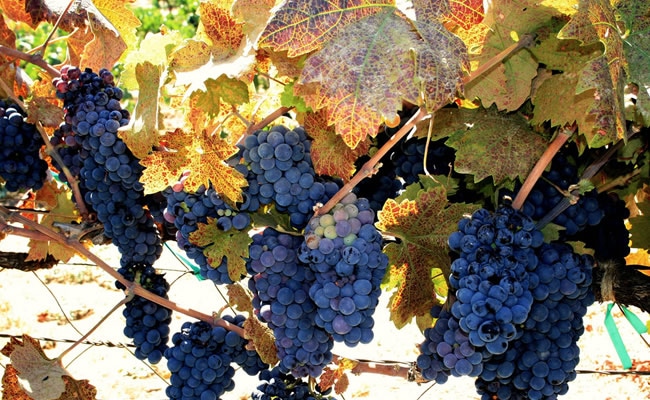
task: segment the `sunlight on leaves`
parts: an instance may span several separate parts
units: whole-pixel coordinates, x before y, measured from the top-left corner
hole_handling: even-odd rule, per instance
[[[224,256],[226,257],[228,266],[228,273],[231,280],[237,282],[247,274],[246,267],[244,259],[248,256],[248,247],[253,240],[244,232],[233,229],[226,231],[221,230],[217,225],[217,219],[208,217],[207,223],[197,223],[198,229],[190,234],[189,239],[191,243],[203,248],[203,252],[209,264],[215,267],[219,266]]]
[[[262,360],[269,365],[274,365],[278,363],[277,350],[275,343],[275,339],[272,332],[269,328],[256,318],[247,318],[244,325],[245,338],[252,341],[257,352]]]

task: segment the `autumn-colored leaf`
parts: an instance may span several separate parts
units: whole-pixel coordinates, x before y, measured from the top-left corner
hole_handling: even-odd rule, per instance
[[[245,258],[248,257],[248,247],[252,241],[249,235],[245,232],[234,230],[224,231],[217,227],[216,218],[209,217],[206,224],[200,223],[197,224],[197,230],[191,233],[189,238],[190,242],[202,248],[208,263],[216,268],[221,262],[223,257],[226,256],[228,267],[228,273],[231,280],[235,282],[241,280],[242,276],[246,276]]]
[[[58,127],[63,120],[63,111],[61,107],[53,104],[46,98],[42,97],[31,97],[26,103],[28,110],[26,121],[33,124],[40,121],[44,127]]]
[[[264,28],[271,15],[270,12],[276,3],[275,0],[236,0],[231,8],[232,14],[234,18],[243,23],[242,28],[243,33],[251,38],[254,43]]]
[[[141,162],[146,168],[141,179],[145,187],[145,193],[154,193],[163,189],[176,181],[184,171],[192,171],[189,177],[185,182],[185,188],[189,191],[196,191],[201,184],[207,187],[211,184],[217,192],[233,205],[242,201],[241,188],[247,185],[247,181],[243,175],[225,162],[237,152],[237,147],[220,138],[188,134],[179,129],[173,132],[169,132],[161,138],[165,143],[167,149],[153,152]]]
[[[339,358],[336,363],[336,369],[329,366],[325,367],[319,379],[319,387],[322,392],[326,391],[333,386],[335,387],[335,393],[339,394],[344,393],[349,383],[349,381],[345,371],[351,370],[358,365],[358,361],[345,358]]]
[[[120,0],[93,0],[94,4],[102,15],[113,25],[118,32],[120,39],[127,45],[129,49],[133,50],[138,43],[138,40],[136,34],[136,29],[142,24],[130,7],[125,7],[130,1]]]
[[[16,73],[15,68],[15,60],[5,55],[0,54],[0,78],[6,83],[9,88],[13,87]],[[0,18],[0,44],[9,48],[14,49],[16,45],[15,46],[16,37],[13,31],[9,29],[4,20],[4,18]],[[0,87],[0,98],[7,98],[8,94]]]
[[[496,185],[502,183],[507,179],[513,180],[519,177],[525,178],[528,174],[548,143],[543,138],[532,131],[524,118],[517,115],[502,115],[493,109],[487,110],[483,109],[469,110],[458,109],[445,112],[457,128],[465,128],[456,132],[447,140],[446,145],[457,149],[454,169],[461,174],[474,174],[474,181],[478,182],[491,176]],[[438,121],[434,121],[435,131]]]
[[[248,87],[243,81],[234,78],[230,78],[225,75],[222,75],[215,79],[210,78],[205,81],[205,90],[197,90],[192,95],[196,100],[195,106],[205,113],[209,116],[215,116],[219,114],[220,106],[221,102],[232,105],[237,105],[249,102]]]
[[[451,14],[451,10],[450,1],[446,0],[430,1],[432,0],[412,0],[413,7],[415,14],[415,19],[419,21],[436,20],[443,16]]]
[[[227,296],[229,305],[236,308],[240,312],[247,312],[253,316],[252,296],[250,292],[240,284],[235,283],[226,285],[227,291]]]
[[[23,22],[29,26],[33,29],[39,24],[33,22],[30,14],[26,11],[25,6],[25,1],[21,0],[0,0],[0,9],[3,13],[5,15],[12,20],[18,22],[18,21]]]
[[[482,22],[484,18],[484,5],[482,0],[449,0],[450,10],[449,14],[445,16],[446,21],[451,22],[459,26],[465,30],[469,30],[473,26]]]
[[[424,105],[431,110],[452,101],[462,88],[463,68],[468,67],[466,51],[462,42],[434,21],[427,23],[416,22],[417,31],[413,29],[413,23],[395,9],[387,9],[349,25],[319,51],[308,57],[295,91],[304,97],[307,104],[315,110],[323,108],[327,110],[328,125],[334,124],[337,132],[350,148],[354,148],[369,135],[374,136],[383,120],[393,121],[404,100],[415,104]]]
[[[314,0],[288,0],[279,8],[262,33],[258,44],[262,47],[269,47],[277,52],[286,50],[290,58],[319,49],[348,25],[358,20],[378,12],[387,7],[394,8],[394,1],[388,0],[337,0],[326,2]]]
[[[275,339],[271,330],[260,322],[257,318],[247,318],[244,324],[244,328],[245,338],[251,340],[253,343],[256,351],[262,360],[264,362],[270,365],[274,365],[278,363],[277,350],[275,343]]]
[[[354,150],[350,150],[340,136],[336,135],[333,127],[327,125],[327,121],[324,111],[319,111],[315,113],[307,113],[304,118],[303,125],[309,136],[313,139],[311,149],[311,157],[316,173],[321,175],[325,175],[338,177],[346,181],[352,176],[356,169],[355,164],[356,159],[366,153],[369,147],[369,141],[366,140],[358,145]]]
[[[650,201],[645,201],[636,204],[642,214],[636,216],[630,219],[631,227],[630,231],[631,237],[631,242],[633,247],[644,249],[650,249]]]
[[[175,48],[181,44],[182,37],[179,31],[171,31],[164,33],[148,33],[141,42],[137,51],[128,51],[124,60],[124,70],[121,74],[120,79],[120,86],[126,89],[137,89],[138,85],[136,67],[146,62],[164,69],[169,63],[168,59]]]
[[[349,385],[349,379],[347,374],[342,374],[340,378],[337,381],[334,386],[334,391],[335,393],[341,395],[339,394],[345,393]]]
[[[533,124],[540,124],[546,121],[550,121],[551,126],[561,126],[565,124],[571,124],[577,120],[581,122],[594,101],[594,90],[585,91],[579,94],[575,93],[579,77],[577,72],[566,72],[562,74],[552,75],[543,81],[537,89],[531,99],[535,107],[533,117],[529,122]]]
[[[399,329],[410,322],[413,317],[426,314],[436,302],[436,293],[434,289],[434,277],[448,275],[451,262],[448,253],[447,238],[457,227],[457,223],[463,215],[474,211],[479,206],[464,204],[452,204],[447,207],[447,200],[444,188],[434,186],[421,190],[414,199],[389,199],[378,214],[377,226],[381,231],[400,239],[400,243],[390,243],[385,248],[385,252],[388,256],[390,266],[385,281],[386,290],[397,288],[390,300],[391,319]]]
[[[46,209],[50,210],[55,208],[57,206],[58,200],[57,196],[59,195],[61,191],[57,184],[54,180],[48,180],[44,182],[44,183],[42,188],[35,192],[35,206],[40,209]]]
[[[38,341],[27,335],[23,335],[21,340],[13,336],[2,350],[2,354],[10,358],[12,368],[6,370],[3,379],[3,390],[7,384],[10,392],[4,391],[3,397],[9,393],[14,393],[18,395],[10,399],[23,399],[21,392],[26,393],[33,400],[69,399],[88,400],[94,399],[96,395],[96,389],[86,381],[77,381],[71,378],[69,373],[62,367],[60,360],[47,358]],[[19,387],[14,386],[17,382]]]
[[[5,366],[5,371],[3,375],[2,382],[2,400],[34,400],[24,392],[22,389],[19,382],[18,377],[18,373],[14,367],[10,364]]]
[[[242,24],[236,21],[230,13],[230,10],[222,8],[217,4],[210,2],[200,2],[199,7],[200,20],[201,22],[198,35],[205,34],[210,41],[213,54],[217,53],[223,57],[219,58],[225,58],[233,54],[239,47],[243,37]]]

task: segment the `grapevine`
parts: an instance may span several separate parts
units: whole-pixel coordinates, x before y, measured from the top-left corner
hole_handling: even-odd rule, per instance
[[[97,330],[116,309],[126,343],[115,346],[134,350],[133,357],[160,373],[166,398],[219,399],[242,389],[250,399],[331,399],[357,396],[347,389],[364,372],[404,378],[409,382],[443,384],[464,375],[476,385],[464,394],[485,399],[554,399],[569,394],[579,371],[587,313],[595,301],[616,303],[631,321],[628,306],[650,311],[650,189],[650,99],[648,5],[620,1],[534,4],[499,1],[490,4],[405,2],[362,1],[339,5],[314,1],[258,2],[168,2],[168,19],[158,32],[142,5],[113,1],[57,4],[22,1],[1,7],[0,35],[0,268],[27,272],[62,266],[79,256],[109,276],[122,297],[93,327],[50,360],[30,334],[6,337],[2,398],[94,398],[107,396],[105,389],[65,372],[64,361],[79,344],[102,343]],[[405,325],[417,326],[418,335],[408,361],[367,360],[349,355],[376,345],[379,330],[392,323],[401,343]],[[213,286],[224,302],[174,290],[178,283]],[[24,237],[27,249],[5,246],[14,237]],[[99,256],[109,246],[120,254],[117,261]],[[240,386],[241,372],[260,382]],[[20,349],[32,346],[27,367]],[[56,371],[39,380],[44,364]],[[629,364],[616,344],[624,369]]]

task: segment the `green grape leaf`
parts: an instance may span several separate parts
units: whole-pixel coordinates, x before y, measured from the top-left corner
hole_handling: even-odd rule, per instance
[[[270,365],[274,365],[278,363],[277,348],[275,344],[275,339],[271,330],[255,317],[249,317],[244,323],[245,338],[252,341],[255,349],[262,361]]]
[[[434,21],[425,24],[408,20],[397,9],[387,9],[349,25],[319,51],[309,56],[294,91],[304,97],[307,104],[315,110],[326,109],[328,124],[334,124],[337,132],[350,148],[354,148],[369,135],[374,136],[382,122],[395,120],[404,100],[415,104],[424,105],[431,110],[452,101],[462,88],[463,69],[468,67],[466,49],[461,40],[447,31],[442,25]]]
[[[650,201],[647,200],[636,204],[641,212],[642,213],[630,219],[631,227],[630,231],[631,237],[632,247],[644,249],[650,249]]]
[[[304,117],[303,125],[309,136],[313,139],[310,153],[316,174],[338,177],[346,181],[352,176],[355,171],[355,162],[359,157],[367,152],[370,145],[368,139],[360,144],[353,150],[349,149],[340,136],[334,134],[334,129],[328,125],[324,111],[319,111],[315,113],[307,113]]]
[[[624,71],[627,67],[623,46],[623,40],[616,29],[617,23],[613,8],[608,0],[580,0],[578,11],[560,31],[558,37],[564,39],[576,39],[585,44],[600,42],[604,45],[604,53],[587,64],[582,68],[580,78],[576,90],[578,94],[590,89],[595,89],[594,101],[583,121],[579,121],[580,132],[586,136],[590,147],[600,147],[626,137],[625,123],[624,89],[626,82]]]
[[[276,52],[288,51],[288,57],[294,57],[311,52],[320,48],[339,33],[343,28],[352,23],[367,16],[377,13],[387,7],[393,8],[394,0],[340,0],[325,2],[320,1],[288,0],[282,4],[271,19],[262,33],[258,43],[259,47],[267,47]]]
[[[400,243],[389,243],[384,250],[389,258],[389,269],[384,280],[385,290],[397,288],[390,300],[391,319],[397,328],[401,328],[411,321],[412,317],[427,314],[436,302],[436,287],[433,282],[441,283],[438,279],[449,275],[451,261],[448,254],[447,238],[457,227],[457,223],[463,215],[474,211],[479,206],[464,204],[452,204],[448,206],[445,189],[441,187],[434,187],[419,191],[416,198],[397,200],[389,199],[378,214],[377,226],[382,232],[400,239]],[[438,295],[446,295],[446,291]]]
[[[249,102],[248,86],[241,80],[234,78],[230,78],[225,75],[221,75],[217,79],[209,78],[204,82],[205,90],[198,90],[192,93],[191,97],[196,99],[195,107],[199,108],[203,112],[212,117],[218,115],[220,110],[220,105],[222,101],[231,105],[237,105]]]
[[[579,78],[578,72],[564,72],[566,73],[552,75],[544,80],[534,93],[531,99],[534,106],[534,115],[530,122],[532,124],[541,124],[546,121],[550,121],[551,126],[561,126],[582,120],[594,102],[594,90],[585,91],[579,94],[575,93]]]
[[[248,256],[248,248],[252,240],[248,234],[234,229],[227,231],[223,231],[217,227],[216,218],[208,217],[207,223],[197,223],[198,229],[190,234],[189,239],[191,243],[204,248],[203,252],[209,264],[217,268],[225,255],[228,266],[228,273],[231,280],[237,282],[247,274],[244,258]]]
[[[647,1],[637,0],[631,1],[619,1],[616,9],[617,13],[625,24],[626,29],[629,33],[623,42],[623,48],[627,62],[627,69],[629,80],[638,86],[638,93],[636,97],[636,108],[642,116],[646,126],[650,126],[650,68],[647,67],[650,65],[650,5]]]
[[[250,315],[254,315],[253,307],[252,302],[253,297],[251,292],[238,283],[226,285],[227,292],[228,304],[236,309],[240,312],[246,312]]]
[[[138,84],[138,94],[137,103],[131,119],[132,123],[130,131],[120,131],[120,136],[134,155],[140,159],[146,158],[152,150],[152,147],[159,144],[159,132],[162,128],[162,118],[159,107],[158,99],[160,94],[160,90],[162,70],[159,66],[147,62],[135,66],[136,77]]]
[[[304,99],[299,96],[295,95],[294,88],[296,81],[291,81],[285,85],[280,99],[282,107],[292,107],[297,111],[295,112],[304,113],[312,111],[310,107],[307,106]]]
[[[454,167],[457,172],[474,175],[474,182],[478,182],[491,176],[496,186],[508,179],[513,180],[519,177],[526,177],[548,144],[543,138],[532,131],[524,118],[518,115],[504,115],[497,112],[493,108],[488,110],[482,109],[470,110],[464,109],[450,110],[448,115],[453,116],[456,127],[464,126],[465,130],[460,130],[455,133],[446,141],[447,145],[457,150]],[[433,127],[436,129],[436,120]]]

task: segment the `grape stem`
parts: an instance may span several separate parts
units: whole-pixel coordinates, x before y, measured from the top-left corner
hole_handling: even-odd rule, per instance
[[[0,224],[12,221],[21,224],[27,228],[31,228],[41,234],[39,238],[43,240],[53,241],[73,249],[78,253],[94,263],[127,288],[127,293],[132,293],[162,306],[181,313],[196,319],[204,321],[214,326],[220,326],[235,332],[244,338],[244,333],[243,329],[222,319],[217,319],[210,315],[202,313],[196,310],[185,308],[172,301],[156,295],[150,292],[137,283],[129,281],[118,272],[78,241],[69,239],[60,233],[54,231],[50,228],[28,219],[19,214],[12,212],[3,206],[0,206]],[[26,234],[31,230],[8,226],[10,232],[17,235]]]
[[[244,138],[265,127],[278,118],[292,109],[294,107],[284,107],[284,106],[277,109],[270,114],[266,116],[263,120],[258,123],[250,125],[247,130],[245,134],[240,138],[239,142],[241,142]]]
[[[50,65],[42,58],[40,54],[31,55],[18,50],[7,47],[3,45],[0,45],[0,53],[8,57],[15,59],[20,59],[35,65],[45,70],[50,76],[55,77],[60,77],[60,72]],[[14,92],[11,91],[7,93]]]
[[[533,168],[527,177],[512,203],[512,207],[515,209],[521,209],[527,197],[538,180],[555,155],[578,128],[575,122],[573,125],[565,126],[558,134],[546,149]]]

